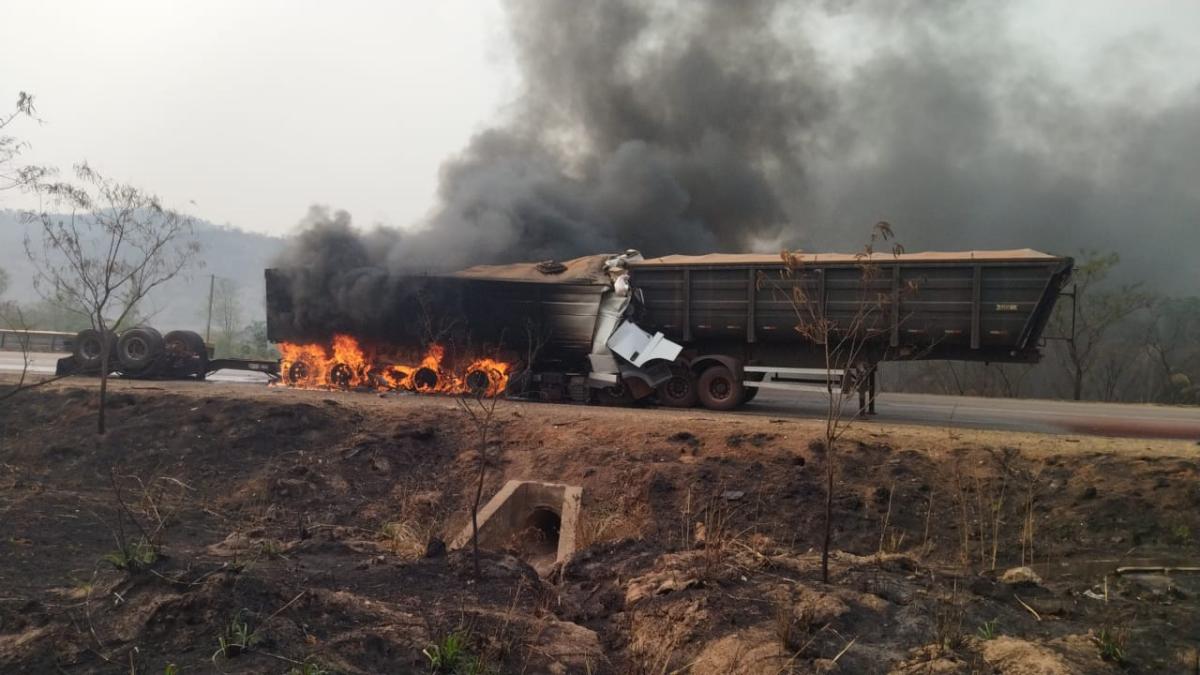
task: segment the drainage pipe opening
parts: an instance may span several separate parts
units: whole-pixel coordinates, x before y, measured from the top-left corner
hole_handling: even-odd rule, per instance
[[[523,554],[535,557],[549,556],[553,558],[557,553],[561,523],[560,515],[554,510],[544,507],[535,507],[526,518],[519,535],[520,539],[520,547]]]

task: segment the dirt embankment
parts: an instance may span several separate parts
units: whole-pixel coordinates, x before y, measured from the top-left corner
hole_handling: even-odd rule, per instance
[[[545,578],[503,551],[485,554],[483,579],[475,582],[469,554],[440,554],[431,539],[449,540],[467,521],[477,463],[472,429],[451,400],[191,385],[158,387],[117,382],[112,393],[112,432],[100,440],[92,434],[94,407],[91,383],[64,382],[9,399],[0,410],[0,670],[7,672],[162,672],[172,663],[181,672],[572,672],[589,673],[964,672],[1191,672],[1200,638],[1197,574],[1113,574],[1117,566],[1140,563],[1197,565],[1200,554],[1200,463],[1191,444],[1108,441],[861,425],[835,451],[838,474],[831,584],[820,583],[819,555],[826,453],[813,422],[691,412],[500,403],[485,496],[513,477],[582,485],[581,552]]]

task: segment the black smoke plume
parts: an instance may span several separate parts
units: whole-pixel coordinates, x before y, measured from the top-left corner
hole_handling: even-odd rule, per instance
[[[1135,38],[1109,49],[1122,56],[1099,66],[1087,81],[1069,81],[1015,27],[1010,6],[986,3],[920,2],[643,1],[508,0],[508,28],[523,83],[520,98],[498,121],[442,167],[438,206],[431,218],[408,229],[356,234],[345,216],[316,211],[279,264],[337,277],[305,289],[343,307],[378,298],[377,278],[365,269],[453,269],[476,263],[547,259],[638,248],[649,255],[791,248],[853,250],[862,244],[870,222],[889,220],[909,250],[1032,247],[1070,255],[1084,248],[1120,251],[1127,274],[1170,292],[1197,287],[1200,267],[1178,251],[1193,251],[1200,238],[1200,93],[1194,85],[1172,92],[1137,80],[1144,54]],[[824,48],[812,36],[836,25],[851,37],[836,49]]]

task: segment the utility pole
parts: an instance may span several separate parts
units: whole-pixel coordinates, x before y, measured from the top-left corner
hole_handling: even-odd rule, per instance
[[[205,337],[205,342],[210,343],[211,324],[215,281],[215,273],[210,276],[210,294],[208,308],[207,323]]]

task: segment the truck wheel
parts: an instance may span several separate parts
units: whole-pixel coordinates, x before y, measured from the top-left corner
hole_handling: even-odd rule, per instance
[[[695,406],[699,400],[696,379],[689,369],[685,367],[672,368],[673,376],[668,380],[657,387],[658,399],[660,403],[666,406],[684,408]]]
[[[312,369],[307,361],[299,360],[290,364],[285,374],[284,378],[287,383],[294,385],[304,384],[306,380],[312,376]]]
[[[79,332],[76,337],[73,356],[79,370],[85,372],[98,372],[101,368],[104,341],[100,331],[89,328]],[[110,368],[117,365],[116,355],[117,337],[112,331],[108,331],[110,347],[111,351],[109,361]]]
[[[164,342],[162,336],[156,329],[149,327],[135,327],[122,332],[117,343],[118,360],[124,372],[135,374],[140,374],[149,370],[164,352]]]
[[[421,367],[415,371],[412,377],[412,382],[414,387],[418,392],[425,393],[433,392],[436,388],[439,381],[438,372],[428,367]]]
[[[206,355],[206,348],[203,338],[196,332],[185,330],[175,330],[166,334],[163,339],[166,353],[181,357],[200,356]]]
[[[594,389],[594,396],[597,403],[602,406],[619,407],[630,406],[634,400],[625,382],[619,381],[617,383],[604,387]]]
[[[331,368],[327,376],[328,384],[339,389],[349,389],[355,378],[355,372],[349,365],[342,363],[335,363]]]
[[[171,368],[181,368],[188,374],[194,375],[199,380],[204,380],[207,374],[208,366],[208,350],[203,338],[197,332],[185,330],[177,330],[167,333],[164,337],[164,350],[168,357]]]
[[[698,381],[698,399],[705,407],[716,410],[732,410],[742,403],[744,394],[744,387],[729,368],[719,365],[714,365],[703,372]]]

